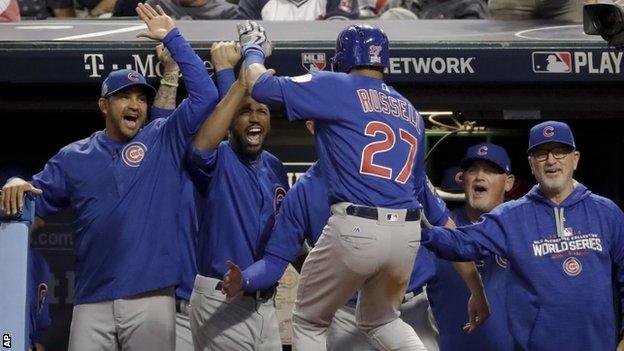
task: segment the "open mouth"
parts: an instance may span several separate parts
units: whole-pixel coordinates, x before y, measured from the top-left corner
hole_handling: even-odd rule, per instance
[[[482,185],[473,185],[473,189],[472,187],[473,192],[477,195],[482,195],[486,193],[488,189],[486,186]]]
[[[138,119],[139,119],[137,115],[124,115],[123,118],[124,121],[127,126],[131,129],[135,129],[137,128],[139,123]]]
[[[560,169],[546,169],[545,172],[547,176],[556,176],[560,171]]]
[[[257,125],[252,125],[246,129],[246,138],[249,145],[253,146],[257,146],[261,144],[262,140],[262,136],[263,128]]]

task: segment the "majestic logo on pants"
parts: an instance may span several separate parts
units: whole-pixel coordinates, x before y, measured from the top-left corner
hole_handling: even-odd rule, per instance
[[[579,274],[582,270],[582,266],[580,261],[577,258],[573,257],[568,257],[563,263],[563,269],[566,274],[570,276],[575,276]]]
[[[147,151],[147,147],[143,143],[137,142],[133,142],[125,146],[122,152],[122,158],[124,162],[127,165],[131,167],[138,167],[144,158]]]

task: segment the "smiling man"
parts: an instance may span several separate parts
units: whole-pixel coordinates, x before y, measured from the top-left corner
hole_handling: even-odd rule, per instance
[[[422,243],[444,259],[479,260],[495,254],[507,258],[509,272],[506,293],[507,321],[517,350],[545,351],[557,349],[575,351],[616,349],[616,325],[613,298],[613,281],[617,287],[618,297],[622,300],[624,285],[624,215],[619,207],[610,200],[592,193],[584,186],[572,178],[581,157],[568,124],[548,120],[535,126],[530,130],[528,162],[538,183],[525,197],[501,205],[483,216],[479,223],[454,230],[438,227],[423,230]],[[624,349],[623,341],[616,350]]]
[[[200,196],[198,202],[201,209],[198,243],[198,270],[191,299],[190,321],[195,350],[282,350],[274,297],[275,287],[248,292],[228,301],[222,291],[222,278],[228,269],[227,261],[234,261],[246,268],[262,257],[273,227],[279,206],[288,188],[287,176],[280,160],[263,149],[264,141],[270,130],[270,113],[266,105],[258,103],[247,94],[247,86],[243,74],[230,86],[229,82],[233,80],[232,62],[236,63],[240,57],[234,42],[216,43],[211,52],[213,63],[217,70],[217,79],[220,91],[227,91],[222,101],[198,131],[188,157],[188,170]],[[228,141],[222,140],[229,130]],[[227,57],[236,57],[231,61]],[[230,61],[227,66],[223,61]]]
[[[436,259],[435,277],[428,283],[428,295],[440,334],[440,351],[463,350],[496,351],[513,349],[513,342],[506,325],[505,298],[506,279],[508,272],[506,259],[496,256],[490,256],[477,264],[490,305],[491,313],[490,317],[475,333],[467,334],[462,331],[466,306],[470,293],[450,262],[442,259]],[[478,222],[480,216],[491,211],[505,201],[505,193],[513,187],[514,177],[511,173],[511,161],[505,149],[497,145],[489,143],[479,143],[468,148],[461,162],[461,170],[455,178],[462,185],[466,198],[465,207],[459,207],[452,211],[451,216],[457,226],[463,226]]]
[[[99,107],[105,121],[105,129],[62,148],[29,183],[14,177],[4,186],[0,206],[10,213],[16,213],[22,205],[24,191],[36,194],[36,215],[45,218],[66,208],[74,211],[75,292],[68,350],[158,350],[169,351],[175,349],[175,309],[174,288],[180,281],[180,272],[177,229],[179,221],[178,210],[181,200],[183,155],[195,132],[217,103],[218,93],[201,60],[182,36],[171,18],[159,7],[139,4],[136,12],[149,28],[141,36],[163,42],[182,71],[189,95],[167,119],[156,120],[146,125],[149,99],[154,95],[154,90],[137,71],[123,70],[111,72],[102,85]]]

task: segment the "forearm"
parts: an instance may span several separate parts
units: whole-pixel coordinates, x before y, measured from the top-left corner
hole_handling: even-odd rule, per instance
[[[188,102],[192,117],[196,117],[192,120],[192,127],[196,127],[217,102],[218,97],[218,93],[212,80],[208,75],[203,62],[197,55],[185,39],[181,35],[178,29],[174,27],[163,40],[163,42],[180,68],[185,85],[188,92]]]
[[[473,294],[478,293],[484,293],[483,283],[474,262],[452,262],[453,266],[464,281],[469,289]]]
[[[254,263],[242,272],[242,277],[243,281],[242,290],[246,292],[254,292],[260,290],[265,290],[275,286],[283,274],[288,264],[288,262],[276,256],[268,254],[260,260]]]
[[[245,87],[239,83],[235,82],[225,97],[217,106],[211,114],[203,123],[194,138],[193,143],[196,148],[203,151],[209,151],[214,150],[224,137],[231,123],[237,108],[246,93]]]
[[[426,246],[429,250],[433,252],[439,257],[446,260],[457,261],[473,261],[478,260],[489,255],[486,249],[482,248],[479,243],[469,236],[456,229],[455,230],[441,227],[435,227],[431,228],[423,228],[421,235],[421,243]]]
[[[178,85],[179,75],[179,70],[174,70],[172,71],[163,73],[160,86],[154,100],[153,106],[162,109],[168,110],[172,110],[176,108],[176,101]]]
[[[233,84],[235,80],[235,76],[232,68],[228,68],[220,69],[216,69],[217,86],[219,93],[220,99],[226,98],[225,97],[230,88]]]

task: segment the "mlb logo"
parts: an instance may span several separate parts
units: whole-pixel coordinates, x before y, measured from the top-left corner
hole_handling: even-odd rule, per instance
[[[378,45],[371,45],[369,48],[370,62],[373,63],[381,63],[381,59],[380,54],[382,50],[382,46]]]
[[[398,217],[399,218],[397,213],[388,213],[387,216],[387,220],[390,221],[395,222],[393,221],[398,221]]]
[[[301,53],[302,62],[302,66],[310,73],[324,70],[326,66],[326,62],[325,53]]]
[[[570,52],[545,52],[532,52],[533,71],[536,73],[571,73],[571,56]]]
[[[573,236],[573,229],[570,227],[566,227],[568,228],[564,228],[564,237],[569,237]]]

